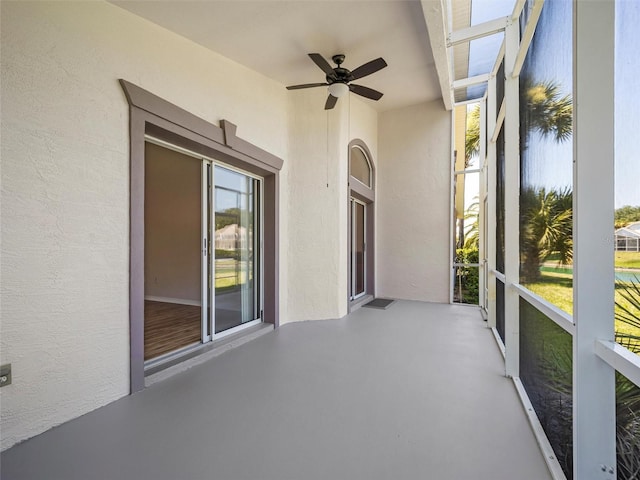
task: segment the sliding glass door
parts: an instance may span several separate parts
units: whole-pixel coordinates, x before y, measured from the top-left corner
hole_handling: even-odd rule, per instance
[[[261,180],[180,148],[148,138],[145,155],[145,368],[150,368],[188,352],[225,335],[261,320]]]
[[[214,267],[215,277],[214,294],[215,312],[214,318],[216,334],[260,318],[259,299],[258,265],[260,265],[259,230],[260,207],[259,181],[242,173],[219,166],[215,166],[214,175],[215,221],[215,260]]]

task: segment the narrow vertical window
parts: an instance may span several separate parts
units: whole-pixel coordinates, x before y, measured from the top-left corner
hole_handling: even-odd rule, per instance
[[[369,300],[374,294],[374,251],[373,247],[374,239],[374,171],[370,152],[364,143],[359,140],[353,140],[349,146],[349,202],[348,206],[349,224],[349,239],[348,292],[349,308],[355,307]]]

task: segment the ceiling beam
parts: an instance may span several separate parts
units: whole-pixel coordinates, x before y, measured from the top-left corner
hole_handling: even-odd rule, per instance
[[[503,31],[506,27],[508,21],[510,17],[502,17],[452,32],[448,38],[448,46],[453,46],[462,43],[467,42]]]
[[[445,108],[450,111],[453,107],[453,94],[451,88],[451,72],[447,47],[447,21],[445,15],[446,11],[442,0],[421,0],[422,9],[428,32],[433,56],[438,77],[442,96]]]
[[[514,9],[511,16],[512,20],[515,20],[519,19],[520,15],[522,12],[526,3],[526,0],[517,0],[514,6]]]
[[[502,42],[502,43],[492,70],[490,75],[492,76],[496,76],[502,62],[504,58],[505,52],[505,43],[504,38]]]
[[[525,4],[526,6],[527,0],[516,0],[516,4],[513,7],[513,11],[511,14],[511,20],[516,20],[520,18],[520,15],[524,9]]]
[[[535,0],[531,9],[527,23],[523,32],[519,50],[515,60],[513,71],[513,75],[516,76],[520,74],[524,62],[530,45],[532,41],[538,21],[540,17],[545,0]]]
[[[452,88],[455,89],[463,88],[484,83],[488,81],[490,76],[489,74],[483,74],[458,80],[453,81]]]

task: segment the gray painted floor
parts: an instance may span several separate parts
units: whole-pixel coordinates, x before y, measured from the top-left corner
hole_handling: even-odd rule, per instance
[[[502,358],[491,334],[475,308],[402,301],[387,310],[361,309],[344,319],[290,324],[203,364],[11,448],[2,454],[2,478],[6,480],[35,479],[166,479],[277,480],[338,479],[474,479],[551,479],[511,381],[503,376]]]

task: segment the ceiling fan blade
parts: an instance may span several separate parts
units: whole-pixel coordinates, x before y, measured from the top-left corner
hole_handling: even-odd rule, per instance
[[[382,57],[376,59],[362,65],[351,72],[352,76],[352,80],[354,80],[367,76],[376,72],[386,67],[388,65]]]
[[[292,90],[310,88],[323,86],[327,86],[329,84],[325,83],[312,83],[310,84],[304,84],[289,86],[286,87],[287,90]]]
[[[309,56],[314,62],[318,67],[324,71],[326,75],[333,75],[334,72],[333,69],[323,56],[317,53],[310,53]]]
[[[349,84],[349,90],[359,95],[376,101],[380,99],[383,95],[383,93],[370,88],[359,85],[353,84]]]
[[[335,106],[337,102],[338,98],[331,95],[328,95],[327,100],[325,104],[325,110],[333,109]]]

